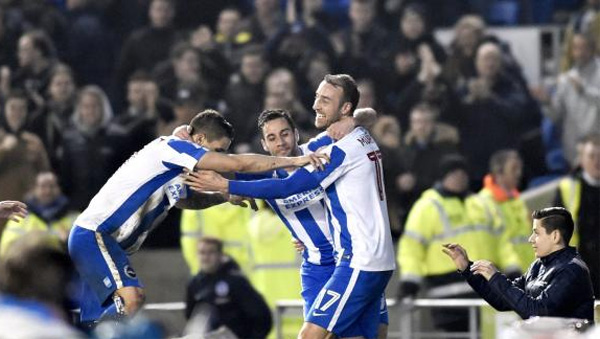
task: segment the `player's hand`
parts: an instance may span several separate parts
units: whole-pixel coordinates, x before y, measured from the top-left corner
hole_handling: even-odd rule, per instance
[[[27,205],[21,202],[17,201],[0,201],[0,219],[9,219],[17,222],[21,219],[26,217],[28,212],[27,209]]]
[[[442,251],[446,254],[452,259],[458,270],[463,271],[468,268],[469,262],[467,251],[458,244],[452,243],[448,244],[443,244]]]
[[[342,119],[330,125],[327,129],[327,133],[332,139],[337,140],[341,139],[352,131],[356,126],[355,119]]]
[[[291,242],[295,249],[298,253],[302,253],[306,248],[304,244],[300,240],[293,238],[292,238]]]
[[[191,140],[191,136],[189,132],[189,125],[182,125],[177,127],[173,130],[172,135],[184,140]]]
[[[328,155],[323,153],[313,153],[307,155],[294,158],[295,162],[294,166],[301,167],[310,164],[315,168],[319,170],[324,170],[324,164],[329,163],[330,159]]]
[[[213,171],[200,171],[192,172],[185,170],[186,175],[184,177],[184,184],[188,185],[193,191],[202,192],[220,192],[223,194],[228,194],[228,180],[219,174]]]
[[[254,199],[246,197],[234,195],[229,195],[229,200],[228,198],[229,203],[233,204],[234,205],[246,208],[250,207],[253,211],[258,211],[258,207]]]
[[[485,260],[479,260],[474,262],[471,266],[471,272],[475,274],[479,274],[483,276],[485,279],[489,281],[493,275],[497,272],[498,272],[497,268],[489,261]]]

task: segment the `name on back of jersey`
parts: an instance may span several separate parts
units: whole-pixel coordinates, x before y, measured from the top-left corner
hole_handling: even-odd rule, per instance
[[[365,134],[360,135],[357,139],[357,141],[362,145],[360,146],[365,146],[370,144],[374,142],[372,137],[368,134],[365,133]]]
[[[288,210],[298,210],[303,208],[307,206],[324,198],[324,190],[322,187],[318,187],[318,188],[299,193],[283,199],[276,199],[279,206],[284,208]]]

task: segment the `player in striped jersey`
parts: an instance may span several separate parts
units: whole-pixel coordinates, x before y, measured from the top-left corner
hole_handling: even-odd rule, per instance
[[[206,110],[192,119],[189,128],[190,140],[183,140],[174,136],[157,138],[135,154],[118,169],[91,201],[89,206],[76,220],[68,241],[69,252],[84,283],[83,297],[81,303],[81,322],[91,324],[104,317],[118,317],[135,313],[142,305],[144,297],[142,286],[128,260],[128,255],[138,250],[150,231],[163,220],[171,207],[198,209],[205,208],[227,201],[225,196],[217,194],[196,194],[187,189],[180,175],[184,170],[207,169],[229,172],[262,172],[278,168],[299,166],[318,162],[318,156],[309,156],[281,158],[258,155],[227,155],[221,153],[229,147],[233,134],[232,126],[216,111]]]
[[[325,338],[331,332],[340,337],[377,338],[382,302],[381,297],[395,267],[395,261],[391,238],[379,148],[366,129],[357,127],[345,137],[326,147],[324,152],[331,155],[331,161],[321,173],[310,167],[299,169],[285,179],[266,179],[253,181],[227,180],[212,172],[203,172],[195,178],[193,188],[200,190],[214,190],[268,199],[279,199],[302,192],[322,188],[325,192],[328,224],[333,236],[337,258],[335,270],[311,307],[299,338]],[[317,90],[314,106],[317,127],[325,128],[338,121],[349,120],[360,97],[354,81],[349,75],[327,75]]]

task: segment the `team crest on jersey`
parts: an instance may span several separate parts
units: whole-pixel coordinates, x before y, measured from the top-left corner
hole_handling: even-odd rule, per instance
[[[124,270],[125,275],[131,279],[135,279],[137,278],[137,274],[136,273],[132,267],[128,265],[125,265]]]

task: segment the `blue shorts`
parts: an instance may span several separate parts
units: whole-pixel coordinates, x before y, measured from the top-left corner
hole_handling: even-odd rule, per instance
[[[106,307],[112,304],[112,295],[118,289],[129,286],[138,287],[142,286],[129,262],[127,254],[111,236],[79,227],[75,225],[70,233],[68,241],[68,250],[82,281],[82,295],[80,299],[81,315],[81,321],[93,321],[98,319]]]
[[[376,338],[380,322],[388,324],[387,309],[385,302],[384,291],[394,271],[373,272],[363,271],[349,267],[348,262],[342,261],[335,269],[333,274],[317,297],[306,316],[305,321],[315,324],[333,333],[339,337],[347,337],[362,336],[366,338]]]
[[[304,301],[303,314],[304,312],[304,318],[307,319],[308,313],[319,293],[333,274],[335,268],[335,264],[325,265],[318,265],[305,261],[301,265],[301,280],[302,290],[301,294]]]

